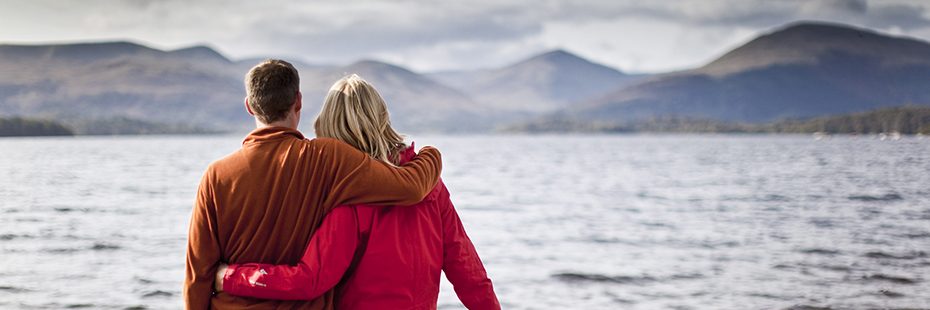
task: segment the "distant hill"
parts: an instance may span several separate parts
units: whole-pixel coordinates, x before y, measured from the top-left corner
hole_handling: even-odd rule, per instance
[[[74,127],[79,134],[197,133],[221,130],[247,131],[253,124],[242,106],[244,95],[243,78],[247,71],[262,59],[232,61],[207,46],[198,46],[170,51],[164,51],[128,42],[103,42],[53,45],[0,45],[0,87],[0,116],[24,116],[60,120]],[[403,131],[469,131],[490,129],[496,116],[494,112],[479,106],[466,94],[402,67],[375,61],[360,61],[346,66],[316,65],[292,61],[300,72],[306,107],[303,129],[309,129],[328,89],[337,79],[347,74],[356,73],[373,83],[387,100],[396,126]]]
[[[467,95],[460,91],[439,83],[425,76],[395,65],[371,60],[363,60],[344,66],[334,66],[300,67],[304,101],[310,115],[316,115],[331,85],[337,80],[349,74],[357,74],[374,85],[385,99],[391,114],[391,118],[398,130],[419,132],[432,131],[486,130],[492,128],[489,119],[493,119],[493,112],[481,107]]]
[[[653,77],[630,86],[624,86],[549,117],[551,119],[565,118],[597,122],[620,122],[666,117],[706,119],[724,121],[760,123],[789,118],[803,118],[847,113],[904,104],[930,103],[930,44],[918,40],[890,36],[867,30],[842,25],[821,23],[797,23],[759,37],[700,68]]]
[[[501,68],[424,74],[384,62],[365,60],[346,65],[314,64],[292,61],[300,71],[305,107],[302,129],[309,130],[329,87],[339,78],[355,72],[373,83],[386,99],[396,127],[402,132],[481,132],[516,123],[537,128],[583,128],[589,130],[623,127],[633,123],[692,128],[712,127],[722,124],[767,124],[784,119],[804,119],[860,112],[898,105],[924,105],[930,103],[930,43],[837,24],[817,23],[796,23],[758,37],[699,68],[659,75],[629,75],[562,50],[550,51]],[[243,75],[261,58],[233,61],[206,45],[165,51],[129,42],[40,45],[0,45],[0,113],[0,117],[50,118],[71,127],[78,134],[181,133],[249,130],[252,118],[243,111]]]
[[[641,78],[641,76],[628,75],[609,67],[595,63],[563,50],[554,50],[530,58],[505,67],[487,70],[439,72],[430,74],[430,77],[468,93],[477,101],[494,108],[506,111],[535,113],[552,111],[563,108],[569,108],[571,103],[601,94]]]
[[[241,102],[244,95],[241,78],[226,58],[205,46],[174,51],[163,51],[128,42],[25,46],[21,45],[0,45],[0,71],[5,72],[0,77],[0,115],[37,117],[61,120],[127,118],[147,122],[200,124],[205,127],[218,128],[231,128],[248,121],[248,115],[242,112]]]
[[[169,52],[169,55],[189,61],[194,61],[202,63],[205,62],[213,62],[217,64],[232,64],[232,62],[220,53],[210,47],[200,45],[202,46],[195,46],[174,50]]]

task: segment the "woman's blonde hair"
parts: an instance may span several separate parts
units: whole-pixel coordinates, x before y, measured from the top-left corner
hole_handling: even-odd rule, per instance
[[[399,154],[406,147],[403,136],[398,133],[392,128],[387,107],[382,97],[372,85],[357,75],[353,74],[339,80],[330,88],[314,126],[317,137],[324,137],[337,139],[343,141],[368,154],[375,159],[394,165],[398,164]]]

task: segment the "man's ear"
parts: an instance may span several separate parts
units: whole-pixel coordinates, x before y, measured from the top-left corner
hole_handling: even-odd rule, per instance
[[[301,111],[302,107],[302,94],[299,90],[297,93],[297,94],[294,105],[295,105],[295,112],[299,113]]]
[[[250,106],[248,102],[248,98],[247,97],[244,101],[244,104],[246,109],[249,114],[253,116],[255,115],[253,111],[252,111]]]

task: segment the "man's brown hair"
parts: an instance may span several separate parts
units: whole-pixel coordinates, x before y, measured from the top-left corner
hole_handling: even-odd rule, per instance
[[[267,124],[284,119],[297,97],[299,90],[299,78],[298,71],[288,62],[276,59],[268,59],[253,67],[246,76],[245,81],[248,105],[256,117],[263,123]]]

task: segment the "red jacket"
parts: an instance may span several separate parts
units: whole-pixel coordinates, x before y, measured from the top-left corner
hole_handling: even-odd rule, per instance
[[[381,207],[360,205],[339,207],[330,212],[312,238],[300,262],[295,266],[250,263],[230,265],[224,277],[223,289],[227,294],[267,299],[292,300],[312,300],[337,285],[336,309],[436,309],[439,290],[440,272],[444,271],[463,304],[470,309],[501,309],[483,265],[452,204],[446,187],[441,181],[422,202],[413,206]],[[402,161],[410,160],[415,154],[411,145],[402,155]]]

